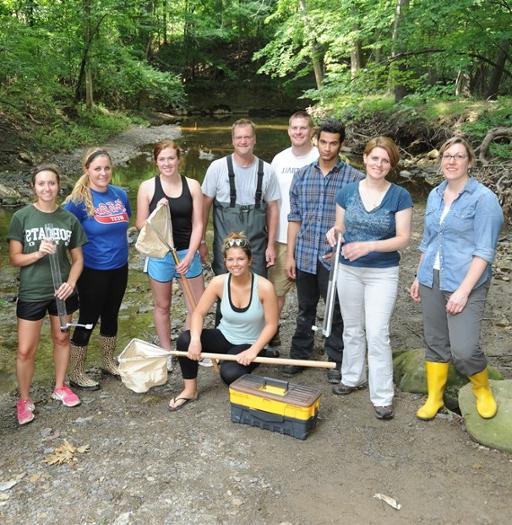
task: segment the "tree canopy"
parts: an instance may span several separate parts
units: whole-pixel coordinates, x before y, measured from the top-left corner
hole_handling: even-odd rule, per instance
[[[309,98],[328,106],[343,104],[368,94],[393,93],[397,101],[405,96],[454,95],[493,98],[510,90],[512,76],[511,61],[512,5],[511,0],[461,0],[457,2],[440,2],[432,0],[43,0],[0,0],[0,103],[38,117],[38,108],[51,107],[68,114],[99,105],[113,109],[149,107],[167,109],[184,103],[187,87],[199,79],[217,82],[253,78],[257,74],[273,78],[282,86],[300,82]]]
[[[463,94],[487,98],[506,92],[512,78],[510,47],[512,32],[512,3],[507,0],[461,0],[457,2],[440,2],[429,0],[337,0],[278,0],[276,8],[266,21],[276,28],[273,37],[255,56],[266,61],[259,71],[275,76],[291,78],[308,74],[319,67],[322,75],[315,74],[316,88],[307,93],[315,99],[324,102],[393,90],[398,100],[411,93]]]

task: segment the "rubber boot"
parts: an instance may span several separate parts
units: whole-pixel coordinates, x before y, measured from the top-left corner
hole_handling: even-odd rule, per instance
[[[100,335],[100,345],[102,353],[103,358],[102,371],[110,375],[118,377],[120,376],[117,364],[113,357],[116,346],[116,336],[110,337]]]
[[[486,368],[480,372],[469,377],[472,384],[472,389],[476,399],[476,408],[479,415],[483,418],[488,419],[494,417],[497,411],[497,405],[489,385],[488,369]]]
[[[433,362],[425,361],[425,368],[427,381],[428,393],[427,402],[417,411],[416,416],[418,419],[425,420],[430,420],[436,417],[439,410],[443,408],[444,404],[443,398],[444,392],[448,377],[449,363]]]
[[[98,390],[100,387],[99,383],[87,376],[84,369],[85,361],[87,350],[87,346],[76,346],[73,344],[70,345],[70,357],[68,369],[68,373],[70,384],[74,387],[86,390]]]

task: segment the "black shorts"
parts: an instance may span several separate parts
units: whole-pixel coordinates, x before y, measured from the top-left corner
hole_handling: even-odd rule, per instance
[[[27,302],[18,300],[16,310],[17,317],[24,320],[33,321],[37,321],[43,319],[47,312],[54,317],[58,315],[57,305],[55,299],[50,299],[50,300],[35,302]],[[75,294],[66,299],[66,310],[68,315],[76,311],[79,307],[79,303],[78,294]]]

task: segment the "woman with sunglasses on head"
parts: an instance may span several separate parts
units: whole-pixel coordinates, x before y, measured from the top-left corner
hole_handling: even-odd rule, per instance
[[[342,381],[333,387],[333,392],[338,395],[347,395],[366,385],[365,356],[367,347],[368,359],[368,382],[371,401],[374,407],[376,418],[385,420],[393,418],[393,400],[394,396],[392,352],[389,337],[389,327],[398,291],[400,251],[408,245],[411,233],[412,201],[410,194],[403,188],[390,182],[386,178],[399,162],[399,148],[389,137],[372,138],[367,144],[363,154],[366,176],[364,180],[350,184],[338,191],[336,198],[336,226],[328,232],[327,237],[331,245],[335,245],[338,232],[345,237],[340,259],[340,267],[337,286],[344,325],[343,339],[344,347],[341,373]]]
[[[56,299],[65,301],[67,317],[65,322],[71,322],[71,314],[79,307],[75,287],[83,266],[82,246],[87,240],[79,223],[74,216],[59,207],[57,201],[60,185],[60,174],[54,165],[41,165],[33,171],[32,186],[36,199],[33,203],[19,210],[13,215],[8,232],[10,264],[20,268],[20,281],[17,306],[18,342],[16,369],[20,398],[17,403],[17,417],[20,425],[27,424],[34,419],[35,406],[30,397],[30,389],[34,372],[35,357],[40,337],[42,322],[47,312],[50,316],[50,326],[54,352],[55,374],[55,387],[52,397],[61,401],[66,406],[77,406],[81,399],[64,384],[70,349],[69,333],[61,328]],[[62,275],[53,276],[50,257],[57,257],[54,272],[59,268]],[[63,282],[55,291],[54,277]]]
[[[159,173],[154,177],[145,181],[140,185],[137,198],[137,228],[141,229],[149,216],[159,204],[168,206],[171,218],[173,241],[179,261],[177,265],[170,252],[163,258],[147,258],[144,271],[148,273],[150,281],[154,304],[153,314],[155,327],[161,347],[171,351],[171,330],[170,313],[172,298],[172,285],[175,278],[181,286],[181,277],[186,279],[196,302],[204,291],[204,283],[198,249],[201,242],[203,226],[202,213],[202,195],[199,182],[179,174],[181,151],[177,144],[169,139],[155,144],[153,151],[153,158]],[[189,326],[193,305],[189,303],[188,294],[183,294],[188,313],[185,327]],[[168,361],[168,371],[172,370],[172,360],[170,355]]]
[[[228,273],[214,277],[205,291],[192,315],[191,328],[179,336],[177,350],[189,352],[187,357],[178,357],[184,381],[184,390],[169,402],[169,410],[175,411],[198,398],[197,376],[198,366],[203,349],[207,352],[237,355],[237,361],[223,361],[220,367],[221,377],[227,386],[244,374],[250,373],[258,366],[253,361],[276,332],[278,320],[277,298],[272,285],[268,280],[251,271],[252,253],[247,238],[241,233],[232,233],[224,241],[224,262]],[[220,299],[222,318],[216,329],[203,329],[203,323],[209,309]]]
[[[499,234],[503,221],[503,214],[496,195],[469,175],[469,171],[475,160],[474,150],[462,137],[452,137],[440,147],[441,169],[445,180],[430,192],[426,206],[423,237],[418,250],[422,252],[416,278],[412,284],[410,294],[413,300],[422,302],[423,308],[424,337],[426,346],[425,367],[428,390],[427,402],[417,411],[416,416],[423,420],[433,419],[444,405],[443,396],[447,380],[450,361],[463,374],[469,376],[476,399],[476,410],[482,418],[491,418],[496,414],[497,405],[489,386],[486,358],[480,346],[480,328],[491,277],[491,266],[494,259]]]
[[[128,246],[127,231],[131,211],[127,194],[122,188],[112,185],[112,161],[108,152],[100,147],[86,151],[83,161],[83,174],[77,182],[70,196],[66,199],[65,208],[76,216],[82,225],[89,239],[84,248],[84,270],[77,284],[80,300],[79,324],[95,324],[100,320],[100,347],[102,354],[102,372],[114,376],[120,376],[114,357],[118,327],[118,314],[127,285],[128,275]],[[81,389],[96,390],[100,388],[100,384],[85,373],[85,359],[92,330],[80,326],[75,328],[72,339],[69,377],[71,384]]]

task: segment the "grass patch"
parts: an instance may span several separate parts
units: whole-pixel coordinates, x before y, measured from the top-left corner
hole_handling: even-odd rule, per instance
[[[99,106],[88,112],[84,107],[79,107],[76,115],[73,120],[59,113],[55,114],[52,122],[45,125],[36,127],[31,130],[32,137],[41,148],[53,152],[67,151],[80,146],[96,145],[123,131],[132,124],[144,125],[149,123],[139,116],[135,116],[119,111],[111,111]]]

